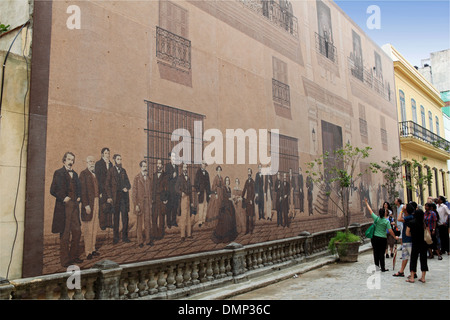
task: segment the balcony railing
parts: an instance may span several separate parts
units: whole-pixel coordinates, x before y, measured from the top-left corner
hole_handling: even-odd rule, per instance
[[[383,82],[382,76],[378,76],[374,75],[374,73],[372,69],[364,67],[361,63],[356,63],[356,62],[352,54],[348,59],[348,64],[351,75],[359,80],[386,100],[390,101],[391,97],[390,87],[387,81]]]
[[[315,36],[316,50],[323,55],[332,61],[332,62],[337,63],[337,50],[335,46],[329,41],[324,37],[320,36],[316,31]]]
[[[290,107],[290,90],[289,85],[283,83],[275,79],[272,79],[272,83],[273,101],[285,107]]]
[[[236,0],[242,3],[248,8],[255,12],[264,16],[274,24],[280,27],[295,37],[298,37],[298,19],[294,16],[292,11],[292,7],[288,1],[284,2],[287,4],[285,6],[281,6],[277,2],[269,0]]]
[[[171,32],[156,26],[156,54],[158,58],[167,62],[174,67],[180,67],[184,69],[191,70],[191,44],[190,40],[188,40]]]
[[[450,153],[450,142],[444,139],[438,135],[434,133],[412,121],[405,121],[399,123],[399,129],[400,137],[412,137],[428,143],[438,148],[440,148]]]

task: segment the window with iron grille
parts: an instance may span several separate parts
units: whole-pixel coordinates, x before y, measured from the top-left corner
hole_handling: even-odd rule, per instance
[[[289,173],[292,169],[292,175],[294,182],[294,204],[296,209],[300,208],[299,191],[298,186],[296,186],[298,175],[299,162],[298,143],[298,139],[296,138],[280,134],[278,134],[279,144],[279,148],[278,152],[272,151],[271,152],[272,157],[278,157],[279,161],[279,167],[278,171],[280,174],[280,178],[283,179],[283,174],[286,173],[289,182]],[[277,177],[278,176],[274,175],[272,180],[275,182]],[[275,200],[273,203],[273,209],[275,209]],[[276,134],[272,132],[270,137]]]
[[[170,161],[170,153],[179,142],[182,137],[177,141],[172,141],[172,133],[177,129],[186,129],[190,135],[191,148],[190,152],[191,156],[192,164],[188,166],[189,175],[193,180],[196,170],[201,164],[193,164],[194,158],[194,151],[200,148],[203,152],[203,124],[205,116],[180,109],[148,101],[146,101],[147,105],[147,159],[149,166],[149,172],[156,172],[156,164],[158,159],[161,159],[164,165]],[[200,121],[202,130],[197,136],[194,131],[194,121]]]

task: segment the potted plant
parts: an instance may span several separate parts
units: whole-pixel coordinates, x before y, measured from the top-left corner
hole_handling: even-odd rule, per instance
[[[364,170],[361,173],[356,170],[359,166],[360,160],[369,157],[370,147],[361,148],[353,147],[349,142],[342,148],[334,151],[332,155],[325,153],[307,164],[308,169],[306,172],[314,183],[320,185],[321,189],[326,191],[329,201],[331,201],[343,215],[345,230],[337,232],[336,236],[330,239],[328,247],[333,254],[337,253],[340,261],[357,261],[358,253],[361,240],[359,236],[352,234],[349,230],[350,208],[350,193],[351,189],[362,176],[373,170],[373,164],[371,164]]]

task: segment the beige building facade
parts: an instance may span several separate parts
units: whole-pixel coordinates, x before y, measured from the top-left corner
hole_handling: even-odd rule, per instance
[[[27,179],[24,229],[23,262],[14,264],[15,275],[28,276],[66,271],[61,258],[71,250],[72,262],[87,269],[100,259],[109,259],[122,264],[221,249],[231,242],[249,244],[295,236],[304,231],[315,232],[344,226],[342,216],[329,204],[325,192],[307,182],[306,164],[323,153],[332,151],[346,144],[372,148],[370,159],[360,169],[400,154],[393,67],[392,60],[332,1],[256,1],[83,1],[68,3],[57,1],[35,2],[33,42],[41,45],[33,52],[34,74],[30,99],[30,127],[27,163]],[[89,260],[84,249],[84,220],[76,218],[70,227],[66,208],[63,229],[54,227],[60,199],[55,194],[67,186],[58,182],[58,170],[63,168],[69,151],[76,157],[73,167],[78,176],[87,168],[86,157],[93,156],[100,161],[102,148],[108,148],[112,162],[114,154],[120,154],[130,182],[128,203],[118,209],[129,213],[120,217],[116,226],[122,238],[116,243],[114,226],[107,224],[97,230],[96,245],[99,255]],[[181,141],[189,143],[177,157],[186,156],[189,148],[194,162],[187,165],[187,172],[192,185],[191,237],[181,238],[180,219],[185,223],[186,211],[171,197],[170,183],[167,177],[167,200],[161,220],[154,223],[163,229],[162,235],[152,238],[152,244],[139,247],[136,240],[137,216],[132,196],[135,178],[140,172],[140,161],[147,160],[152,182],[159,158],[166,170],[170,169],[170,153]],[[248,168],[252,168],[252,179],[256,182],[259,162],[265,168],[263,150],[279,159],[279,178],[289,182],[288,202],[283,208],[289,219],[280,224],[276,202],[276,173],[264,192],[264,208],[255,196],[254,216],[249,219],[249,206],[243,209],[238,197],[232,197],[236,179],[240,179],[239,192],[246,188]],[[366,196],[375,207],[384,201],[381,176],[372,175],[364,178],[353,190],[351,202],[352,209],[351,224],[368,221],[361,204]],[[196,210],[199,201],[195,182],[201,159],[194,159],[196,149],[214,161],[207,166],[212,190],[206,222],[201,227]],[[227,130],[246,132],[248,141],[244,147],[237,146],[237,139],[227,138]],[[279,138],[279,151],[271,150],[264,141]],[[75,212],[83,212],[83,201],[73,206]],[[201,246],[194,246],[190,240],[204,238]],[[177,224],[169,225],[169,214],[174,214]],[[225,177],[230,177],[230,190],[225,187]],[[175,129],[184,129],[180,137],[173,134]],[[158,198],[152,201],[152,211],[157,209]],[[256,160],[249,155],[254,149],[258,150]],[[234,155],[226,148],[235,143]],[[216,194],[223,194],[220,202],[214,201]],[[101,212],[108,212],[108,204],[103,204]],[[239,153],[246,155],[242,164]],[[272,203],[268,202],[268,194],[273,196]],[[124,224],[129,242],[125,241]],[[182,164],[176,170],[182,175]],[[71,191],[77,196],[75,184]],[[218,165],[222,170],[218,178]]]

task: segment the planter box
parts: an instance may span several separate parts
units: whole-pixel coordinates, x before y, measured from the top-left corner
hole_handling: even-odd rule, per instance
[[[336,249],[337,252],[339,257],[339,261],[344,262],[357,262],[359,252],[359,248],[361,243],[359,241],[357,242],[351,242],[343,243],[337,242],[335,243]]]

